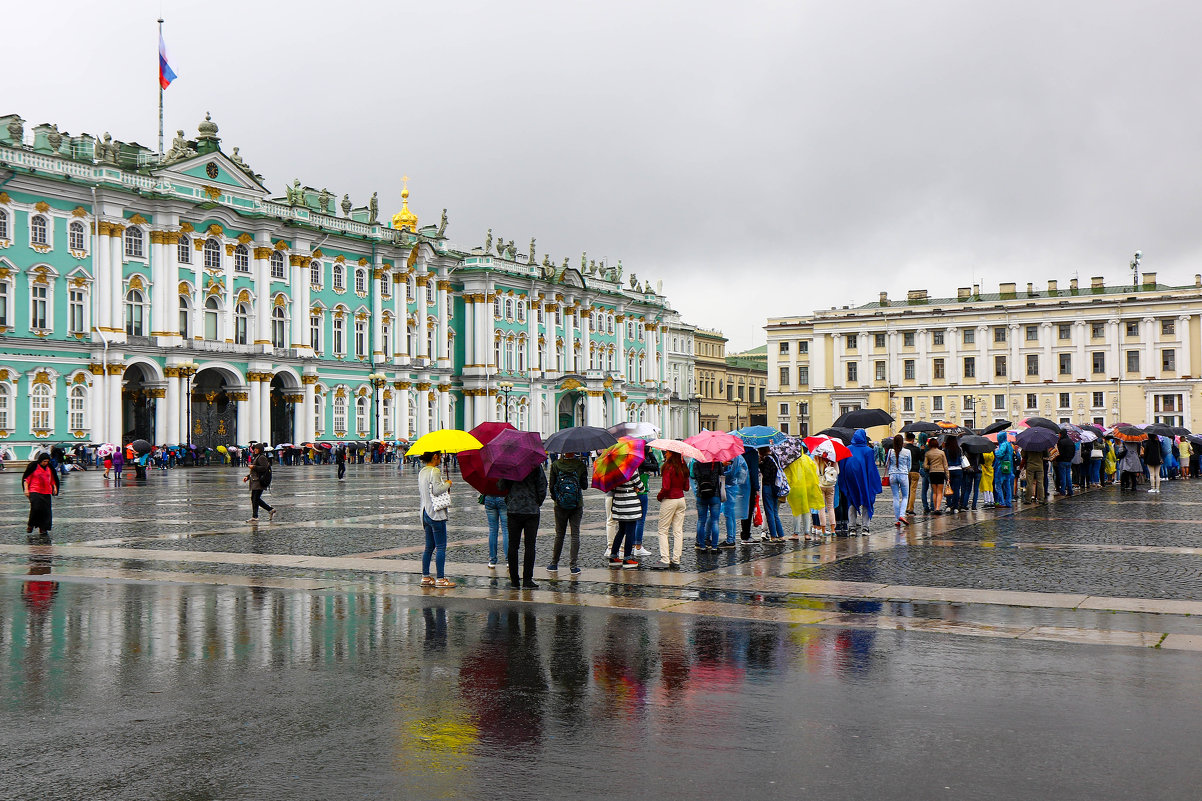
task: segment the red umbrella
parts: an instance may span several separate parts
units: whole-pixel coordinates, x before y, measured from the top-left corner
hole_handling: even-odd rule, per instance
[[[492,480],[506,479],[513,481],[519,481],[525,478],[548,457],[543,445],[541,436],[534,432],[510,430],[500,432],[480,450],[480,456],[486,477]]]
[[[458,453],[458,461],[463,479],[476,490],[486,495],[503,496],[509,494],[493,480],[486,476],[481,456],[482,450],[471,450]],[[484,422],[468,432],[482,443],[486,445],[503,431],[516,430],[511,424],[499,422]]]

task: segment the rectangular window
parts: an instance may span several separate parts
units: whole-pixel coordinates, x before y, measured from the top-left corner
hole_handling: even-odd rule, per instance
[[[314,351],[319,353],[321,350],[321,327],[322,317],[313,314],[310,318],[310,341],[311,347]]]
[[[1003,394],[994,394],[994,409],[998,411],[1005,411],[1005,406],[1006,396]]]
[[[971,328],[967,328],[963,330],[962,338],[963,344],[975,344],[975,330]]]
[[[733,391],[734,388],[732,384],[728,383],[726,387],[727,395],[726,400],[730,401],[734,400],[734,396]]]
[[[944,331],[934,331],[932,334],[932,345],[944,345]]]
[[[943,411],[943,396],[933,396],[932,399],[932,411],[940,412]]]
[[[915,336],[914,332],[903,332],[903,347],[914,347],[915,343]]]
[[[1038,341],[1038,326],[1034,325],[1027,325],[1025,328],[1025,336],[1027,341]]]
[[[1099,391],[1092,392],[1092,406],[1095,408],[1100,408],[1104,406],[1104,393]]]
[[[945,379],[945,360],[941,358],[933,359],[932,366],[933,377],[936,379]]]
[[[915,360],[904,360],[903,365],[903,375],[905,380],[915,380]]]
[[[366,322],[357,320],[355,323],[355,341],[356,355],[362,357],[367,355],[367,342]]]
[[[1175,336],[1175,321],[1171,320],[1161,320],[1161,332],[1162,336]]]
[[[1063,340],[1071,339],[1071,324],[1060,323],[1062,324],[1058,324],[1058,339]]]
[[[79,289],[71,289],[69,292],[69,333],[76,334],[81,334],[85,332],[84,326],[85,294],[83,290]]]
[[[885,334],[878,333],[874,335],[874,347],[878,349],[882,349],[886,347],[886,338]]]
[[[858,382],[858,363],[854,362],[849,362],[847,365],[847,380],[850,382]]]
[[[779,374],[781,388],[790,385],[790,367],[779,367]]]
[[[1175,360],[1175,349],[1164,349],[1162,352],[1162,370],[1168,372],[1176,371]]]
[[[964,378],[975,378],[975,357],[965,357],[963,361],[963,372]]]
[[[1128,337],[1139,337],[1139,325],[1138,321],[1126,321],[1125,326],[1125,335]]]
[[[805,354],[808,353],[809,347],[809,341],[804,340],[799,342],[799,353]]]
[[[1091,325],[1091,337],[1094,339],[1100,339],[1105,337],[1105,330],[1104,323],[1098,322],[1093,322]]]
[[[778,406],[778,412],[781,417],[788,417],[790,409],[788,402],[781,402]]]
[[[35,285],[30,289],[31,301],[31,310],[30,329],[48,329],[48,287]]]
[[[1058,356],[1058,370],[1060,375],[1070,375],[1072,371],[1072,361],[1071,354],[1067,353],[1060,353]]]
[[[1037,377],[1039,374],[1039,355],[1031,354],[1026,355],[1026,375],[1030,377],[1032,376]]]
[[[1003,326],[995,326],[993,330],[994,334],[994,343],[1006,343],[1006,328]]]
[[[913,399],[912,397],[903,397],[903,412],[913,412],[914,408]]]
[[[784,434],[789,434],[789,425],[788,421],[780,421],[779,426],[779,430]]]
[[[789,345],[789,341],[781,341],[779,344],[779,355],[788,355],[790,351]]]
[[[799,366],[798,371],[798,386],[808,386],[808,366]]]
[[[1007,376],[1006,356],[995,356],[995,377],[1004,378]]]
[[[802,417],[808,416],[808,402],[798,402],[798,415]]]
[[[1126,352],[1126,369],[1128,373],[1138,373],[1140,370],[1140,352],[1137,350],[1132,350]]]
[[[886,380],[886,361],[875,361],[875,381],[882,381]]]
[[[1066,409],[1071,406],[1070,393],[1062,392],[1058,394],[1058,404],[1060,409]]]
[[[11,323],[9,312],[10,300],[9,294],[10,290],[10,286],[8,282],[0,281],[0,329],[7,328]]]
[[[1105,352],[1092,352],[1092,373],[1097,374],[1105,373]]]
[[[1026,393],[1026,409],[1033,410],[1038,408],[1037,395],[1034,393]]]
[[[850,335],[846,335],[846,345],[847,349],[852,350],[857,349],[858,341],[857,335],[853,334],[848,334]]]

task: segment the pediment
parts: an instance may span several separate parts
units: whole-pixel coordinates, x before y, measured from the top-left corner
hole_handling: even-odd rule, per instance
[[[179,160],[155,171],[155,175],[162,176],[184,183],[196,186],[208,186],[262,196],[267,194],[266,188],[219,150]]]

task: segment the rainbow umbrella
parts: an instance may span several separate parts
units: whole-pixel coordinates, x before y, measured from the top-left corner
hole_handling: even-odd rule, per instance
[[[480,450],[480,458],[485,474],[489,479],[519,481],[524,479],[548,457],[543,445],[541,436],[533,432],[513,430],[506,430],[499,433]]]
[[[646,442],[631,438],[622,438],[614,445],[602,451],[593,464],[592,487],[608,493],[620,484],[630,479],[636,474],[646,455]]]
[[[502,496],[507,495],[507,491],[502,489],[495,481],[486,475],[484,465],[481,459],[481,450],[460,452],[458,459],[463,479],[472,487],[485,495]],[[503,431],[516,430],[511,424],[499,422],[485,422],[472,429],[469,433],[482,443],[486,445]]]
[[[742,439],[737,436],[727,433],[704,430],[697,434],[683,440],[701,451],[708,462],[721,462],[730,461],[743,454],[745,445]]]

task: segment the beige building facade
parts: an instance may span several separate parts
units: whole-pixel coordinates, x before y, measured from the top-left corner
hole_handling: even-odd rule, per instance
[[[700,428],[727,432],[748,425],[767,423],[768,379],[763,360],[756,354],[733,354],[728,356],[726,352],[727,340],[720,331],[697,328],[694,333],[694,365]]]
[[[1109,286],[1098,276],[1082,287],[1075,278],[1063,289],[1055,279],[1040,287],[1002,283],[996,293],[982,294],[979,285],[959,289],[955,298],[930,298],[925,290],[910,290],[904,300],[890,300],[884,292],[876,303],[814,312],[810,316],[771,318],[767,322],[769,423],[789,433],[810,434],[828,426],[844,411],[865,406],[888,409],[900,426],[913,420],[947,420],[978,428],[1000,419],[1015,421],[1032,414],[1070,423],[1160,422],[1202,428],[1200,320],[1202,313],[1202,275],[1186,286],[1162,285],[1151,271],[1132,284]],[[886,429],[870,432],[881,437]]]

